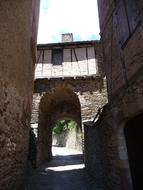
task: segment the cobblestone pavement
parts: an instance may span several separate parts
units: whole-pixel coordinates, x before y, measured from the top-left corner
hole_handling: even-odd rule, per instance
[[[64,148],[57,147],[53,147],[53,154],[54,156],[52,161],[51,162],[42,164],[39,168],[31,170],[30,170],[26,180],[26,185],[25,190],[100,190],[95,185],[94,181],[89,177],[84,168],[83,160],[81,152],[76,151]]]

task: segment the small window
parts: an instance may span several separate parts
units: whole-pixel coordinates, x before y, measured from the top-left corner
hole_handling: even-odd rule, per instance
[[[53,50],[52,51],[52,64],[55,65],[62,65],[63,59],[63,49],[55,49]]]

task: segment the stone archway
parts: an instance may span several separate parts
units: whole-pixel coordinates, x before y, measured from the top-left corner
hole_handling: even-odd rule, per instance
[[[38,135],[38,146],[37,161],[39,162],[43,161],[50,160],[52,156],[52,150],[51,152],[52,144],[52,127],[54,126],[55,122],[59,120],[60,119],[65,119],[69,118],[74,120],[76,122],[79,129],[81,128],[81,108],[79,100],[77,95],[68,87],[63,85],[64,86],[60,86],[56,87],[47,93],[45,93],[41,99],[39,109],[39,114]]]

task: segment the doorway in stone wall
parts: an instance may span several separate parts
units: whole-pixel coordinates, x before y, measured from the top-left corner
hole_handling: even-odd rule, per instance
[[[143,189],[143,184],[142,180],[143,174],[143,113],[142,113],[129,120],[126,125],[124,129],[125,136],[127,148],[129,162],[131,173],[134,190],[136,190]]]

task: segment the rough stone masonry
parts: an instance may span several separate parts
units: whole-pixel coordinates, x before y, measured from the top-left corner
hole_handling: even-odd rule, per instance
[[[3,190],[9,189],[12,190],[16,190],[22,183],[22,182],[27,161],[27,157],[29,137],[29,131],[31,110],[32,96],[33,82],[34,74],[35,54],[36,34],[37,26],[39,1],[32,0],[12,1],[8,1],[2,0],[0,3],[0,59],[0,189]],[[35,32],[35,38],[33,35]]]

